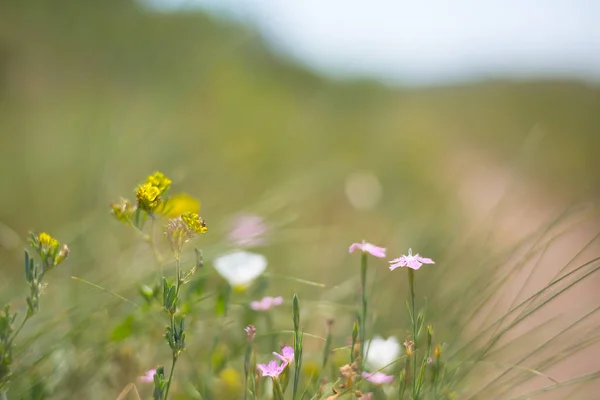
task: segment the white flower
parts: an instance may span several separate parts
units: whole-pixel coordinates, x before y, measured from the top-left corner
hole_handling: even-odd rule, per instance
[[[236,287],[244,287],[250,284],[256,278],[263,273],[267,266],[267,260],[265,256],[244,251],[236,251],[214,259],[214,266],[218,273],[229,282],[230,285]]]
[[[371,341],[365,341],[364,345],[367,350],[367,354],[365,358],[365,361],[370,370],[375,371],[381,370],[399,357],[400,353],[400,344],[393,335],[386,340],[379,336],[375,336]]]

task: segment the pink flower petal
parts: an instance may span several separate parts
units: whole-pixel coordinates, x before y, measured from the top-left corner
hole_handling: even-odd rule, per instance
[[[403,267],[405,266],[410,268],[416,270],[420,269],[423,264],[434,264],[434,262],[431,258],[422,257],[418,254],[412,256],[412,251],[413,250],[409,249],[408,255],[404,255],[389,262],[391,264],[389,269],[393,271],[393,270],[399,267]]]
[[[366,243],[363,248],[364,248],[364,252],[365,251],[376,257],[380,258],[384,258],[386,255],[386,249],[381,247],[376,246],[369,243]]]
[[[395,378],[393,376],[389,376],[381,372],[377,372],[373,373],[363,372],[362,376],[368,380],[368,381],[377,385],[379,385],[392,382]]]
[[[353,243],[349,248],[349,253],[352,253],[357,250],[363,250],[363,245],[359,243]]]
[[[410,260],[409,259],[406,266],[414,270],[418,270],[422,265],[420,262],[414,259]]]
[[[284,346],[281,351],[282,353],[283,354],[279,354],[275,352],[273,352],[274,355],[283,361],[284,364],[291,364],[294,360],[294,349],[289,346]]]
[[[156,369],[152,369],[148,371],[147,371],[145,375],[138,378],[139,381],[147,383],[152,383],[154,380],[154,376],[156,373]]]
[[[357,250],[361,250],[363,253],[366,252],[376,257],[381,258],[385,257],[386,249],[363,241],[362,243],[353,243],[349,248],[349,252],[352,253]]]
[[[283,302],[283,298],[280,296],[277,297],[272,300],[273,307],[274,306],[281,305]]]

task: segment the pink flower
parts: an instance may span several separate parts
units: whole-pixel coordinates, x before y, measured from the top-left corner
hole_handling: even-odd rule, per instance
[[[275,352],[272,353],[277,357],[282,360],[284,365],[291,364],[294,360],[294,349],[289,346],[284,346],[281,351],[282,351],[282,355]]]
[[[389,268],[393,270],[399,267],[408,267],[414,270],[418,270],[423,264],[434,264],[433,259],[421,257],[418,253],[413,256],[412,253],[412,249],[409,249],[408,255],[403,255],[389,262],[391,264]]]
[[[279,296],[274,298],[269,296],[265,297],[259,301],[252,301],[250,305],[250,306],[253,310],[260,311],[265,311],[270,309],[271,308],[282,304],[283,300],[283,298]]]
[[[257,366],[261,372],[263,377],[265,376],[269,376],[273,378],[278,378],[288,364],[282,363],[280,367],[277,362],[278,361],[273,360],[266,364],[257,364]]]
[[[364,372],[363,371],[362,376],[370,382],[374,384],[379,385],[392,382],[395,378],[393,376],[389,376],[381,372],[377,372],[373,373]]]
[[[145,383],[152,383],[154,380],[154,376],[156,373],[156,369],[152,369],[148,371],[147,371],[145,375],[139,377],[138,380]]]
[[[352,244],[349,248],[349,252],[352,253],[356,250],[361,250],[363,253],[366,252],[376,257],[381,258],[385,257],[386,249],[381,247],[376,246],[367,242],[363,240],[363,243],[356,243]]]
[[[246,333],[250,342],[252,342],[254,339],[256,333],[256,329],[254,325],[248,325],[244,330]]]
[[[231,222],[232,227],[227,236],[228,240],[232,242],[237,246],[242,248],[259,246],[264,244],[267,242],[265,235],[268,231],[268,227],[265,223],[263,218],[257,215],[249,214],[239,214],[234,217]]]

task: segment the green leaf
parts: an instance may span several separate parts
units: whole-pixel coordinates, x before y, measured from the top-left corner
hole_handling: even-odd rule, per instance
[[[124,320],[113,329],[110,340],[114,342],[118,342],[123,340],[129,337],[133,334],[136,323],[135,317],[131,314],[132,315],[127,316]]]

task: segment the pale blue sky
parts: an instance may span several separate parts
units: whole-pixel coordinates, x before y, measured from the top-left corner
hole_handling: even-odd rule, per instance
[[[600,0],[401,0],[144,0],[163,10],[200,6],[213,12],[253,24],[274,48],[323,73],[342,76],[366,75],[407,84],[426,84],[478,79],[489,77],[572,77],[600,83]]]

